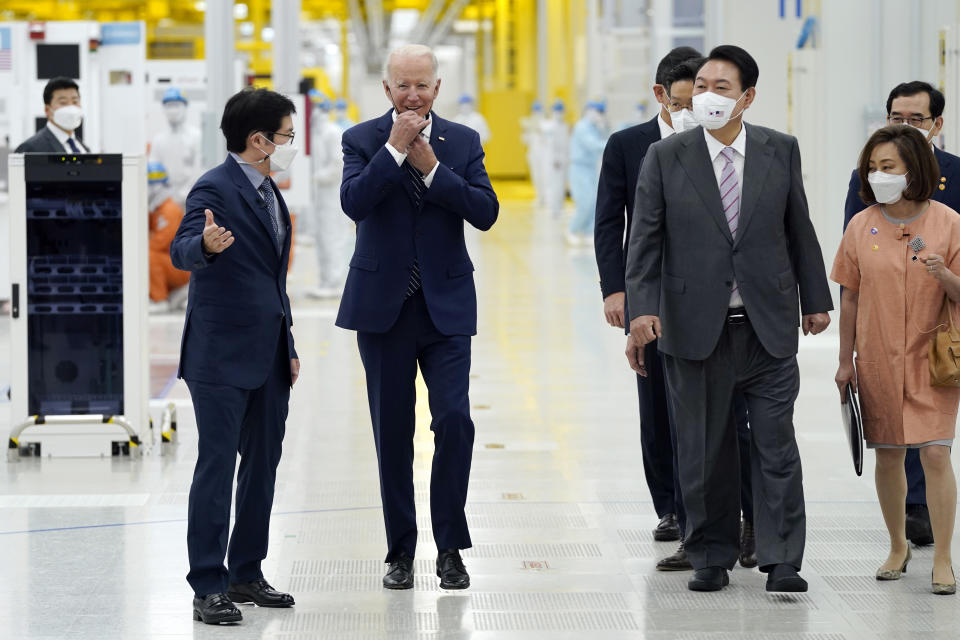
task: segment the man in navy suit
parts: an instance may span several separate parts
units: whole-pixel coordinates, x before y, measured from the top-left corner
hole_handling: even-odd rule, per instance
[[[604,300],[604,315],[609,325],[625,329],[625,238],[629,237],[634,208],[636,184],[641,165],[649,147],[662,139],[696,126],[690,111],[694,80],[703,60],[699,51],[689,47],[678,47],[669,52],[658,64],[653,90],[660,107],[659,114],[649,121],[613,134],[608,141],[604,154],[598,191],[594,244]],[[693,570],[682,539],[685,524],[685,511],[679,485],[676,449],[676,435],[670,405],[670,397],[656,340],[644,348],[644,366],[640,367],[637,356],[638,348],[632,336],[627,332],[626,356],[637,377],[640,412],[641,452],[645,476],[659,522],[653,533],[655,541],[680,540],[679,550],[657,562],[657,569],[663,571]],[[739,393],[735,398],[734,409],[741,460],[741,500],[742,512],[740,565],[750,568],[756,566],[756,544],[754,536],[750,463],[750,438],[745,401]]]
[[[356,243],[336,323],[340,327],[357,331],[359,351],[366,371],[367,390],[379,467],[388,550],[385,560],[390,566],[382,582],[387,589],[407,589],[413,587],[413,562],[417,541],[413,478],[415,383],[418,363],[428,390],[435,448],[431,479],[430,501],[433,532],[438,551],[436,567],[442,589],[467,589],[470,580],[458,551],[472,546],[464,513],[475,432],[468,398],[472,335],[476,333],[477,307],[472,264],[464,242],[464,221],[483,231],[495,223],[499,205],[484,168],[482,146],[476,131],[439,117],[430,110],[440,88],[437,58],[427,46],[409,45],[393,51],[385,64],[383,86],[392,108],[382,116],[350,128],[343,136],[344,168],[341,195],[342,210],[357,223]]]
[[[247,89],[229,98],[220,123],[230,153],[223,163],[200,177],[186,199],[186,213],[170,249],[174,267],[192,272],[178,375],[186,381],[193,401],[199,437],[198,458],[189,497],[187,538],[190,567],[187,579],[194,591],[194,619],[210,624],[241,621],[235,601],[270,607],[292,607],[292,596],[276,591],[266,582],[260,568],[267,551],[269,522],[291,388],[298,376],[300,367],[291,331],[292,321],[286,286],[291,230],[288,208],[268,172],[287,169],[296,153],[291,115],[296,109],[289,99],[272,91]],[[228,539],[234,471],[238,452],[240,456],[234,527]]]
[[[920,129],[931,143],[931,149],[939,166],[941,175],[938,188],[933,192],[932,199],[945,204],[960,213],[960,157],[946,152],[933,145],[932,141],[942,131],[945,100],[943,94],[928,83],[919,81],[898,84],[889,94],[886,105],[888,124],[906,124]],[[925,478],[917,449],[907,449],[905,462],[908,490],[906,501],[906,537],[916,545],[928,545],[934,543],[927,505]],[[859,197],[860,181],[856,170],[854,170],[849,185],[845,206],[844,231],[854,215],[868,207]]]

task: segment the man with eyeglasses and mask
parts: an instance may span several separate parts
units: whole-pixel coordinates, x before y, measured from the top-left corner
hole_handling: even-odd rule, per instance
[[[477,306],[472,264],[464,241],[465,222],[484,232],[495,223],[500,207],[485,170],[479,133],[465,126],[440,118],[431,110],[441,85],[436,54],[424,45],[407,45],[392,51],[385,62],[382,85],[391,108],[381,116],[357,125],[343,133],[344,170],[340,193],[343,211],[357,223],[356,244],[335,325],[357,332],[358,347],[366,375],[367,391],[378,463],[387,543],[385,589],[412,589],[418,536],[413,480],[416,380],[418,366],[428,391],[434,446],[430,485],[430,512],[437,555],[435,567],[442,589],[466,589],[471,581],[459,552],[471,546],[465,511],[475,429],[470,415],[469,386],[472,336],[476,334]]]
[[[933,142],[942,130],[945,101],[944,95],[927,82],[913,81],[897,85],[889,94],[886,104],[888,124],[908,125],[918,129],[927,138],[940,170],[939,184],[930,198],[948,206],[954,210],[960,212],[960,157],[939,149]],[[906,538],[918,546],[930,545],[934,542],[927,504],[925,479],[918,449],[907,449],[905,463],[907,483],[906,510]],[[854,215],[869,207],[860,198],[860,182],[857,171],[853,170],[845,205],[844,231]]]
[[[271,588],[260,569],[267,552],[269,523],[291,388],[299,376],[300,364],[294,345],[286,279],[290,248],[291,226],[288,210],[270,171],[287,171],[296,153],[292,116],[296,107],[287,97],[264,89],[246,89],[229,98],[220,121],[229,154],[224,162],[199,178],[187,197],[185,214],[169,251],[175,268],[192,272],[182,343],[178,376],[186,381],[193,401],[199,438],[198,456],[189,496],[187,542],[190,568],[187,579],[194,592],[193,617],[208,624],[239,622],[243,617],[233,603],[252,603],[264,607],[291,607],[294,597]],[[234,526],[228,542],[234,469],[239,455]]]

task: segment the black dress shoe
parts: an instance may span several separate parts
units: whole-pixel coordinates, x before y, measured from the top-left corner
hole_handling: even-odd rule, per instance
[[[242,621],[242,614],[224,593],[208,594],[203,597],[193,597],[193,619],[207,624],[234,623]]]
[[[400,590],[413,588],[414,582],[414,559],[404,552],[400,552],[394,561],[390,562],[388,570],[383,579],[383,586],[388,589]]]
[[[753,568],[757,566],[756,543],[754,527],[752,523],[743,519],[741,523],[739,564],[745,568]]]
[[[718,591],[729,584],[729,578],[727,570],[721,567],[708,567],[695,570],[693,576],[688,582],[688,589],[694,591]]]
[[[662,517],[653,532],[654,540],[659,541],[675,541],[680,539],[680,530],[676,515],[672,513],[668,513]]]
[[[766,591],[771,592],[806,592],[808,589],[808,583],[801,577],[800,577],[796,568],[790,565],[784,564],[778,564],[772,566],[768,573],[766,585]]]
[[[290,594],[277,591],[263,578],[247,583],[230,584],[227,594],[234,603],[252,603],[262,607],[286,608],[295,605],[294,599]]]
[[[682,539],[679,546],[675,553],[662,559],[657,563],[656,568],[659,571],[688,571],[693,569],[693,568],[687,556]]]
[[[439,551],[436,563],[437,572],[437,576],[441,578],[440,587],[443,589],[467,589],[470,585],[470,579],[459,553],[458,549],[447,549]]]
[[[934,540],[927,505],[921,504],[908,504],[906,507],[906,517],[905,528],[906,538],[919,547],[933,544]]]

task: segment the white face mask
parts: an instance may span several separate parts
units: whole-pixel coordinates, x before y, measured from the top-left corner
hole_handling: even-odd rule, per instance
[[[186,119],[187,105],[178,101],[163,104],[164,113],[168,121],[171,125],[178,125],[183,123]]]
[[[676,112],[671,112],[670,114],[673,130],[678,134],[690,129],[694,128],[697,124],[693,114],[689,109],[683,109]]]
[[[54,110],[52,118],[54,123],[63,129],[69,131],[75,131],[81,125],[83,118],[83,114],[82,110],[79,106],[69,105]]]
[[[933,127],[929,130],[925,129],[921,127],[913,127],[916,129],[924,136],[927,142],[931,142],[935,136],[934,131],[935,127]],[[914,125],[908,125],[913,126]]]
[[[602,129],[605,125],[604,115],[595,109],[591,109],[586,112],[586,117],[588,121],[592,123],[596,127]]]
[[[729,122],[739,99],[735,100],[712,92],[707,92],[692,96],[693,114],[695,121],[708,130],[713,130],[721,128]],[[743,116],[741,111],[738,117]]]
[[[885,204],[894,204],[900,200],[903,192],[907,186],[907,174],[898,175],[876,171],[868,174],[868,182],[878,203]]]
[[[274,144],[274,150],[273,154],[267,154],[267,157],[258,162],[262,162],[269,158],[271,171],[284,171],[288,170],[299,149],[290,143],[280,145]]]

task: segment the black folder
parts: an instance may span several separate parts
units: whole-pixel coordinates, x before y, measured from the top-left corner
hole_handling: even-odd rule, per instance
[[[863,445],[864,441],[860,407],[852,385],[848,383],[846,387],[846,401],[841,404],[842,419],[844,431],[852,457],[855,471],[858,477],[862,475],[863,455]]]

